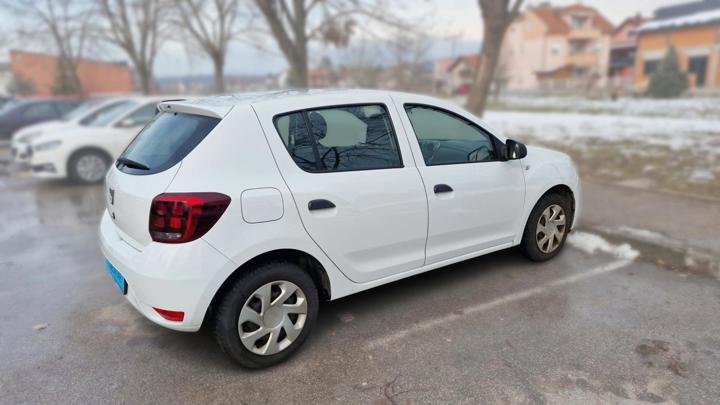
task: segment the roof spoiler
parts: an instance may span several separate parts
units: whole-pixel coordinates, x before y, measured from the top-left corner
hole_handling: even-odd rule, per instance
[[[233,106],[225,106],[211,105],[199,103],[194,103],[190,101],[179,99],[175,99],[173,100],[164,100],[158,104],[158,109],[164,112],[181,113],[207,116],[222,119],[229,113]]]

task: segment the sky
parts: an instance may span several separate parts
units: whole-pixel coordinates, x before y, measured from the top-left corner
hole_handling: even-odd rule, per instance
[[[482,22],[477,0],[405,0],[400,2],[395,1],[400,11],[413,17],[430,16],[429,26],[431,35],[441,38],[451,37],[452,40],[439,40],[428,56],[435,58],[448,57],[475,52],[479,49],[482,37]],[[245,46],[235,45],[230,51],[226,69],[227,73],[242,74],[258,74],[282,71],[286,66],[283,59],[276,50],[273,42],[268,42],[267,50],[259,51]],[[157,61],[156,72],[159,76],[178,75],[208,74],[212,71],[210,63],[201,54],[187,52],[182,45],[173,43],[167,45]],[[650,17],[655,8],[685,2],[681,0],[582,0],[581,3],[596,8],[614,24],[618,24],[628,17],[639,13]],[[311,50],[315,64],[325,55],[337,55],[339,52],[316,44]],[[579,0],[552,0],[551,5],[567,5],[577,3]],[[526,4],[537,5],[540,0],[526,0]]]
[[[478,51],[482,40],[482,22],[477,0],[387,0],[395,7],[394,13],[412,18],[423,18],[429,34],[439,39],[427,57],[433,58],[451,57]],[[233,44],[230,49],[226,66],[226,73],[254,75],[279,72],[285,69],[286,65],[282,57],[276,49],[274,41],[268,40],[263,51],[238,44]],[[212,66],[208,58],[198,51],[188,51],[183,44],[176,42],[167,42],[158,56],[154,73],[159,77],[211,74]],[[650,17],[655,8],[667,5],[682,3],[691,0],[580,0],[584,4],[596,8],[614,24],[618,24],[628,17],[639,13]],[[315,64],[324,56],[328,55],[336,59],[342,59],[343,52],[317,44],[310,48],[311,64]],[[109,49],[98,58],[123,60],[122,54]],[[577,3],[579,0],[552,0],[551,5],[567,5]],[[545,0],[526,0],[526,4],[536,5]],[[356,43],[362,38],[355,37]]]

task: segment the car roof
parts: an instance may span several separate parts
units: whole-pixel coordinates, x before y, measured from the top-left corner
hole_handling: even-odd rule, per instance
[[[161,102],[159,106],[160,110],[168,112],[181,112],[208,115],[223,118],[233,107],[241,105],[251,105],[276,102],[281,100],[285,101],[292,99],[312,98],[325,95],[354,97],[402,94],[398,92],[383,90],[355,89],[292,89],[288,90],[280,90],[233,94],[229,95],[188,98],[184,100]]]

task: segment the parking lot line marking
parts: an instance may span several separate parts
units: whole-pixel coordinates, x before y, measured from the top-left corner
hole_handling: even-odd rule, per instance
[[[632,260],[619,260],[594,268],[590,270],[559,279],[531,288],[512,293],[492,300],[472,306],[432,319],[414,324],[412,327],[390,334],[371,341],[364,347],[371,350],[388,345],[405,338],[412,334],[429,330],[440,325],[458,320],[464,317],[481,313],[502,305],[522,300],[542,294],[552,289],[576,283],[580,281],[600,275],[616,271],[624,267],[633,262]]]

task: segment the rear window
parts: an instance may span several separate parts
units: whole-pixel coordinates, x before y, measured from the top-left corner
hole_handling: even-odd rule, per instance
[[[157,115],[152,119],[128,146],[116,163],[118,169],[129,174],[144,175],[157,173],[166,170],[179,162],[199,144],[214,128],[221,120],[217,118],[197,115],[164,112]]]

